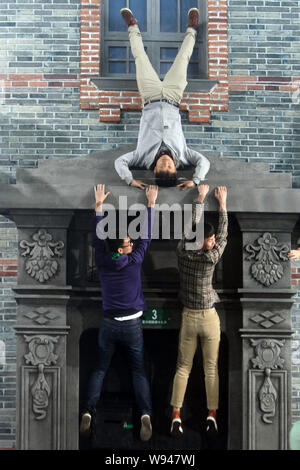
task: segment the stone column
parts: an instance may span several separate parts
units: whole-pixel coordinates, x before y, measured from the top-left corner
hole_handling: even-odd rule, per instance
[[[69,328],[66,322],[66,311],[70,288],[67,285],[67,230],[73,214],[72,211],[15,210],[10,212],[10,217],[15,221],[18,231],[18,258],[19,270],[17,287],[15,289],[17,304],[17,324],[15,328],[17,337],[17,449],[29,449],[58,450],[66,448],[67,424],[66,419],[67,383],[67,364],[66,360],[67,338]]]
[[[240,330],[243,347],[242,369],[243,391],[243,448],[251,450],[279,450],[288,449],[288,435],[291,419],[291,339],[293,332],[291,328],[291,309],[293,302],[292,296],[297,292],[291,289],[290,263],[287,254],[290,249],[291,233],[299,215],[277,214],[237,214],[243,237],[243,288],[239,289],[243,313],[243,326]]]

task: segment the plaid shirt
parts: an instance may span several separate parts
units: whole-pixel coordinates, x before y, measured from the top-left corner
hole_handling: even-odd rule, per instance
[[[194,310],[211,308],[215,302],[220,302],[219,296],[213,288],[212,283],[212,279],[215,267],[222,255],[227,243],[227,237],[228,219],[227,212],[223,211],[219,213],[219,219],[218,230],[216,236],[216,242],[214,248],[206,251],[198,250],[185,250],[185,237],[180,241],[177,247],[177,251],[180,281],[180,289],[179,298],[184,306]],[[203,212],[204,204],[196,203],[193,209],[193,217],[195,222],[196,207],[200,205],[201,210],[197,209],[197,223]]]

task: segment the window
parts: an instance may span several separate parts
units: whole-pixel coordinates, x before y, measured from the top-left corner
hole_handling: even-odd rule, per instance
[[[131,9],[138,21],[146,51],[154,68],[160,77],[164,76],[171,66],[183,39],[186,28],[188,10],[193,7],[198,7],[200,12],[200,26],[194,51],[189,63],[188,78],[207,78],[206,27],[206,0],[104,0],[102,4],[101,43],[101,75],[108,77],[135,77],[135,64],[130,49],[126,24],[120,14],[120,8],[127,7]]]

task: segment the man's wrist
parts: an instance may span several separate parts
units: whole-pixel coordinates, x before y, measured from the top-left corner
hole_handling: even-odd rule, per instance
[[[102,209],[103,202],[99,202],[99,201],[95,203],[95,211],[101,211]]]

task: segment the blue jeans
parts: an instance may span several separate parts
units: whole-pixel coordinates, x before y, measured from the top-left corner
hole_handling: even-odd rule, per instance
[[[151,400],[149,383],[145,373],[142,322],[141,318],[124,321],[118,321],[111,318],[103,318],[99,330],[98,338],[99,352],[99,359],[96,368],[92,373],[89,380],[85,405],[85,409],[95,414],[97,403],[100,397],[104,378],[109,366],[117,344],[122,345],[126,350],[132,375],[133,385],[135,397],[138,409],[141,414],[147,414],[151,415]]]

